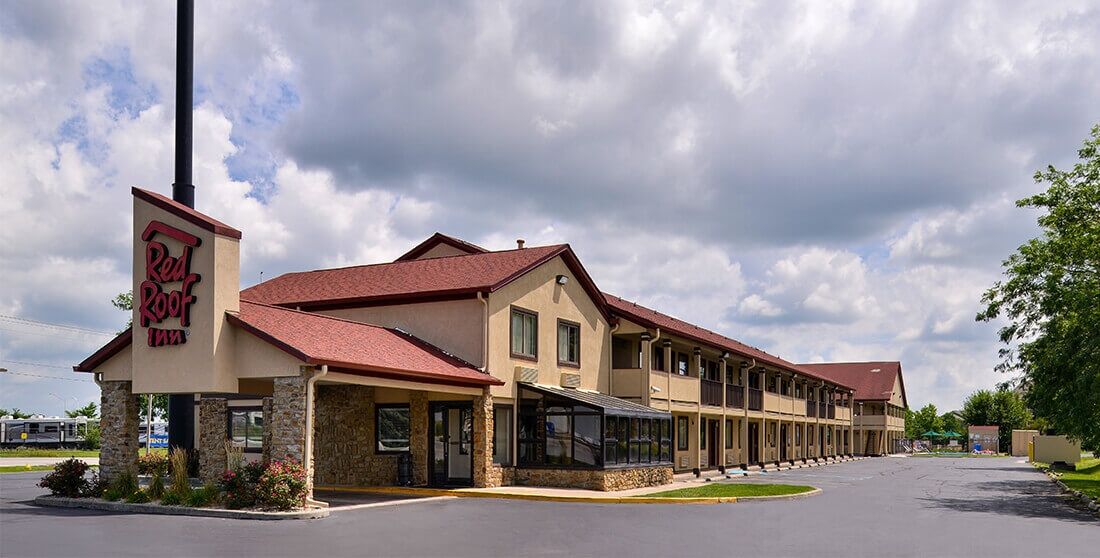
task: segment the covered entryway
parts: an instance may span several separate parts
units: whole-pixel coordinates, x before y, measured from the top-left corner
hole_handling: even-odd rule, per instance
[[[748,465],[755,465],[760,463],[760,458],[759,435],[760,424],[756,422],[749,422],[747,430],[748,432],[747,438],[748,446]]]
[[[788,450],[788,425],[784,423],[780,425],[780,461],[789,461]]]
[[[431,405],[429,431],[432,437],[432,442],[429,446],[430,484],[437,487],[462,486],[471,486],[473,482],[472,460],[474,439],[473,434],[473,414],[471,402],[436,402]]]

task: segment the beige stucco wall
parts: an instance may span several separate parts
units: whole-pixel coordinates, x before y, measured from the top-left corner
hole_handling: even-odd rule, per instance
[[[398,328],[437,346],[477,366],[482,366],[484,330],[483,322],[484,310],[481,302],[475,299],[460,300],[318,311],[320,313],[347,319],[381,326]]]
[[[1043,463],[1063,462],[1071,465],[1080,460],[1081,450],[1080,443],[1071,441],[1065,436],[1051,436],[1043,435],[1034,437],[1034,460]]]
[[[1012,430],[1011,439],[1011,456],[1027,456],[1029,443],[1040,434],[1037,430],[1019,430]]]
[[[890,404],[904,408],[905,404],[904,398],[902,396],[903,393],[901,379],[900,375],[895,375],[894,384],[889,402]]]
[[[101,373],[104,381],[132,381],[132,358],[130,350],[126,349],[119,352],[96,368],[96,372]]]
[[[232,367],[237,377],[242,379],[298,376],[300,372],[300,367],[307,364],[269,343],[260,339],[248,332],[239,328],[231,326],[229,332],[235,336],[235,350],[232,354],[233,358]]]
[[[489,373],[506,383],[502,386],[494,386],[491,393],[495,397],[513,397],[515,368],[519,366],[538,369],[538,383],[559,385],[561,372],[579,373],[581,377],[581,388],[607,393],[610,361],[609,326],[597,307],[561,258],[557,257],[543,264],[489,296]],[[510,352],[510,318],[512,305],[538,313],[538,361],[512,358]],[[557,350],[557,324],[559,318],[581,324],[580,369],[558,365]],[[561,273],[570,278],[565,286],[558,285],[555,278]]]
[[[227,323],[224,312],[239,310],[239,240],[216,235],[134,197],[133,261],[133,290],[135,298],[133,317],[132,369],[138,371],[133,378],[133,392],[138,393],[236,392],[238,380],[233,372],[234,355],[233,346],[234,336]],[[140,286],[145,277],[145,257],[146,243],[140,236],[153,219],[201,238],[201,245],[193,249],[191,271],[200,274],[200,281],[193,286],[192,293],[196,298],[190,309],[191,323],[186,344],[151,348],[147,343],[147,328],[141,326],[139,313]],[[164,235],[157,235],[154,239],[167,247],[174,258],[182,255],[182,244]],[[166,329],[181,328],[178,318],[169,318],[151,326]],[[179,283],[161,285],[165,291],[179,289]]]
[[[453,246],[443,243],[439,243],[415,259],[419,260],[442,257],[463,255],[467,255],[468,253]]]

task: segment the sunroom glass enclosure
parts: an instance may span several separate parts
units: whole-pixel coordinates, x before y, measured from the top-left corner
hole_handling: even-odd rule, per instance
[[[518,465],[522,467],[580,468],[607,468],[670,465],[672,461],[671,415],[646,406],[599,393],[523,383],[519,390]]]

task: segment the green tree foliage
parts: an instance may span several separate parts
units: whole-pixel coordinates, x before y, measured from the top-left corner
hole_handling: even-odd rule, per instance
[[[66,415],[71,418],[83,417],[90,418],[96,418],[98,415],[98,408],[95,402],[90,402],[85,406],[77,409],[66,411]]]
[[[989,426],[998,425],[998,435],[1001,451],[1007,451],[1011,444],[1011,432],[1015,429],[1023,429],[1031,423],[1031,416],[1023,400],[1017,393],[1006,390],[997,391],[979,390],[970,395],[964,403],[962,414],[963,421],[968,425]]]
[[[0,416],[10,416],[16,419],[26,419],[31,417],[33,415],[23,412],[19,408],[14,408],[10,410],[4,409],[0,409]]]
[[[110,303],[116,308],[131,313],[127,320],[127,324],[123,331],[130,328],[132,324],[133,296],[132,291],[127,291],[118,294]]]
[[[960,418],[959,415],[954,412],[948,412],[940,416],[940,419],[942,426],[944,432],[951,431],[966,437],[966,426]]]
[[[929,431],[941,432],[943,428],[942,422],[937,413],[937,410],[934,404],[929,403],[916,412],[908,411],[906,419],[906,435],[911,438],[923,438],[922,433]]]
[[[1078,153],[1080,161],[1066,172],[1050,166],[1034,175],[1037,183],[1048,185],[1045,192],[1018,201],[1017,206],[1039,209],[1042,213],[1038,220],[1043,235],[1024,244],[1004,262],[1006,279],[995,284],[982,296],[986,308],[977,315],[977,320],[988,321],[1004,315],[1010,322],[1000,330],[1000,339],[1005,345],[999,370],[1021,372],[1030,408],[1048,421],[1055,430],[1079,440],[1087,447],[1100,447],[1100,128],[1098,124]]]

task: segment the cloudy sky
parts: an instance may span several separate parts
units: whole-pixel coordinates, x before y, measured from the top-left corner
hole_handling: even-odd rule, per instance
[[[1012,202],[1036,190],[1030,175],[1043,164],[1069,165],[1092,124],[1100,121],[1100,11],[1095,2],[576,2],[402,2],[380,7],[358,3],[200,2],[196,8],[195,180],[198,209],[242,229],[242,287],[287,271],[390,260],[438,229],[491,248],[569,241],[602,288],[797,361],[901,359],[911,404],[957,409],[967,393],[1005,379],[996,372],[996,325],[973,322],[981,294],[1000,274],[1000,261],[1036,232],[1033,215]],[[94,384],[69,370],[127,321],[108,301],[130,284],[131,185],[169,193],[172,180],[175,3],[102,1],[93,3],[5,2],[0,14],[0,354],[0,406],[53,414],[98,397]]]

